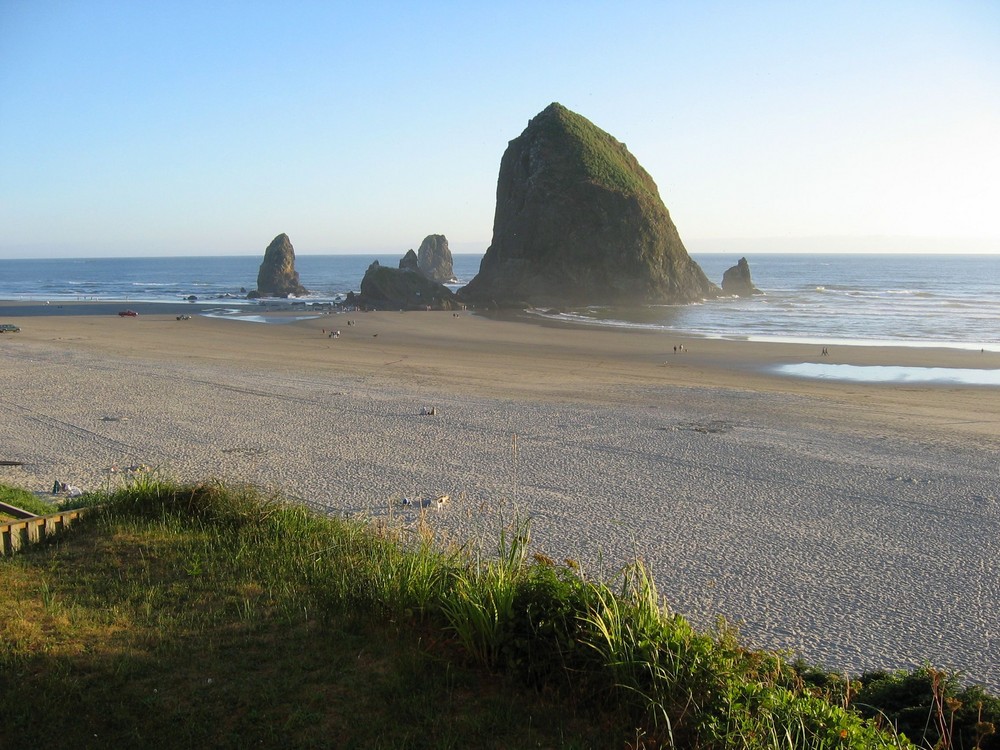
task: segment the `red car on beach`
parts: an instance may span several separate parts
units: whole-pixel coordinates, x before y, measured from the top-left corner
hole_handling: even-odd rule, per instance
[[[128,310],[119,311],[118,314],[121,317],[137,317],[138,313],[130,309],[126,309]]]

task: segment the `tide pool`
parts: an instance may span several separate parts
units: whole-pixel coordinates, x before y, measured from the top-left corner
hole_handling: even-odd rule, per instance
[[[800,363],[775,366],[773,370],[776,374],[797,377],[857,382],[950,384],[992,386],[1000,386],[1000,370],[988,369],[897,366],[866,366],[843,364]]]

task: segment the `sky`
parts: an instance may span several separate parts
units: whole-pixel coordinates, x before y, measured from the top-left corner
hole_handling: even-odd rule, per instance
[[[104,1],[0,0],[0,258],[258,254],[282,231],[300,254],[405,252],[431,233],[447,235],[452,252],[484,252],[491,240],[499,163],[507,144],[548,104],[557,100],[622,141],[654,179],[689,252],[1000,252],[1000,1],[980,0],[834,2],[545,2],[424,2]]]

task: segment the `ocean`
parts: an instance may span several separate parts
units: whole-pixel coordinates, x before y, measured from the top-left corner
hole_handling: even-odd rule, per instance
[[[605,326],[642,327],[720,338],[806,342],[830,345],[847,343],[913,346],[942,346],[1000,351],[1000,255],[855,255],[757,254],[747,256],[754,282],[765,294],[746,299],[725,298],[692,305],[648,307],[640,312],[598,308],[561,312],[558,317]],[[200,303],[218,303],[226,309],[250,311],[259,302],[245,299],[246,290],[255,288],[261,256],[246,256],[0,260],[0,299],[63,302],[81,300],[177,302],[194,295]],[[312,291],[306,302],[322,302],[340,299],[349,291],[358,291],[366,268],[373,260],[395,267],[400,255],[298,255],[295,263],[303,285]],[[693,254],[709,278],[717,283],[738,257],[718,254]],[[460,288],[478,272],[481,255],[455,254],[454,268]]]

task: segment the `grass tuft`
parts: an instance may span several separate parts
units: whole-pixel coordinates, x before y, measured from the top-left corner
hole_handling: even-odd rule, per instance
[[[0,502],[10,505],[38,516],[42,516],[58,512],[56,503],[46,501],[35,494],[24,489],[0,485]]]

